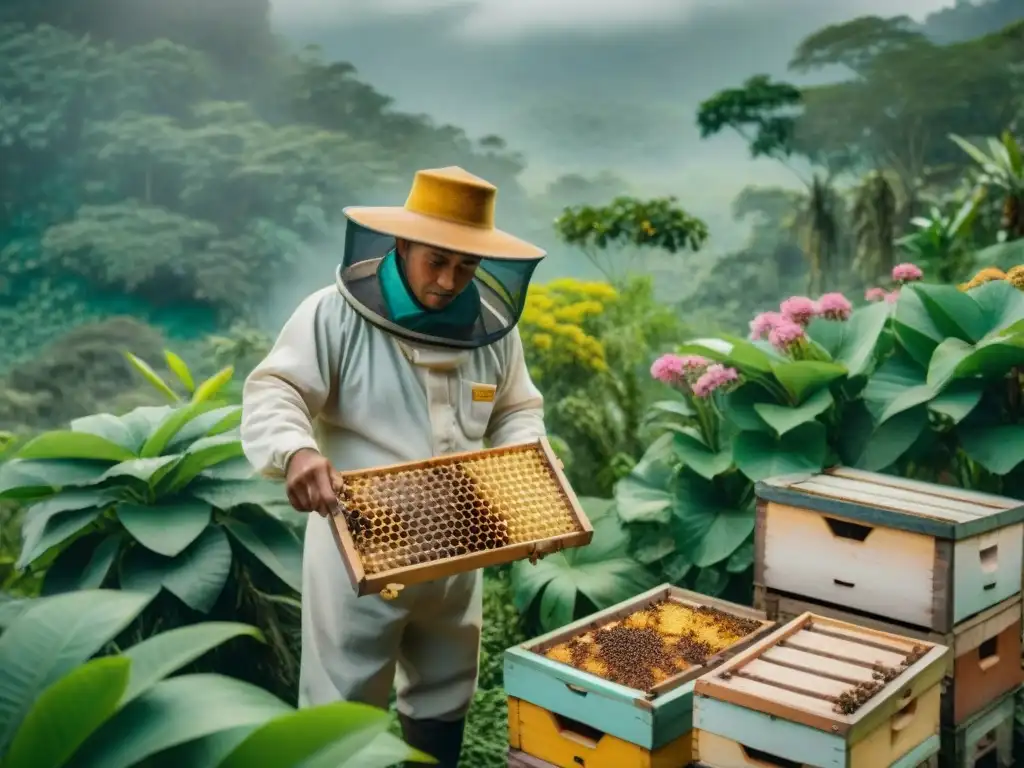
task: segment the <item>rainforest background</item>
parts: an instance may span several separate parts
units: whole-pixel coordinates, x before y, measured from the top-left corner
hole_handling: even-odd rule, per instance
[[[66,461],[99,458],[66,434],[97,429],[110,440],[113,422],[81,419],[147,417],[147,432],[200,399],[217,406],[188,440],[221,438],[197,472],[157,477],[154,460],[179,455],[184,433],[146,442],[147,490],[136,506],[176,510],[180,548],[158,541],[171,520],[109,512],[107,498],[39,514],[40,493],[9,472],[0,485],[0,581],[12,615],[40,594],[145,585],[156,595],[115,646],[211,618],[258,625],[267,642],[242,638],[189,664],[247,679],[289,702],[294,698],[301,519],[284,509],[280,492],[244,476],[231,430],[241,382],[300,298],[329,282],[340,251],[344,205],[401,203],[416,169],[457,164],[499,186],[499,225],[548,248],[521,325],[530,366],[546,397],[549,430],[600,534],[595,547],[546,559],[530,573],[519,566],[488,571],[481,690],[470,719],[466,766],[504,766],[502,649],[664,581],[748,602],[752,587],[750,483],[780,469],[821,465],[833,457],[879,469],[1020,495],[1024,436],[999,432],[1000,458],[973,431],[962,440],[934,415],[953,412],[938,390],[903,411],[890,409],[894,388],[922,386],[916,370],[894,367],[890,339],[911,323],[899,308],[873,336],[858,330],[864,361],[837,342],[830,357],[864,378],[837,419],[859,428],[831,431],[829,405],[804,388],[783,403],[808,421],[737,452],[707,433],[703,406],[651,378],[652,361],[691,339],[746,337],[751,317],[793,295],[841,291],[866,314],[865,291],[888,283],[894,265],[913,261],[935,285],[962,286],[985,267],[1008,271],[1024,262],[1024,7],[1016,0],[907,4],[907,16],[878,16],[900,3],[728,6],[662,19],[624,29],[611,7],[521,19],[498,17],[488,3],[362,10],[350,4],[115,0],[7,0],[0,9],[0,426],[4,456]],[[752,404],[741,386],[712,415],[741,429]],[[943,452],[917,450],[938,430]],[[989,401],[980,394],[968,411],[979,415]]]

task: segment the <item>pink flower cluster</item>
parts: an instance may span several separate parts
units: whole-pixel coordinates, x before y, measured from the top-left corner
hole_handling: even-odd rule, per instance
[[[849,319],[853,309],[851,302],[842,294],[833,292],[822,295],[817,301],[801,296],[791,297],[781,303],[779,312],[764,312],[755,317],[750,324],[750,339],[756,340],[767,337],[770,343],[778,349],[785,351],[798,344],[805,338],[805,328],[814,318],[819,317],[830,320],[843,321]]]
[[[924,274],[920,267],[912,263],[902,263],[893,268],[891,274],[892,280],[900,286],[923,279]],[[884,301],[888,303],[894,303],[899,299],[900,288],[889,291],[879,287],[872,287],[865,292],[865,299],[870,302]]]
[[[894,267],[892,271],[892,279],[896,282],[902,284],[918,281],[923,278],[923,271],[916,265],[912,263],[903,263]]]
[[[660,357],[651,365],[651,375],[655,380],[670,385],[677,385],[686,383],[699,377],[710,363],[709,359],[694,355],[682,356],[674,354],[665,354]]]
[[[699,398],[707,398],[716,390],[738,381],[739,375],[736,369],[718,364],[714,364],[709,366],[693,385],[693,394]]]
[[[697,355],[687,355],[665,354],[658,358],[651,367],[651,374],[653,378],[668,385],[680,387],[692,392],[696,397],[705,398],[709,396],[716,390],[739,380],[739,374],[735,369],[718,364],[712,364],[710,360]]]

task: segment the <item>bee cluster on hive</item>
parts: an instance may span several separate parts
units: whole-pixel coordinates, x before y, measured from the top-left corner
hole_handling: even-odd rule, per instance
[[[875,664],[873,668],[872,681],[860,683],[836,697],[833,706],[833,711],[840,714],[849,715],[854,713],[888,684],[927,654],[928,648],[916,644],[913,649],[898,666],[890,667],[880,664]]]
[[[566,495],[537,445],[426,466],[346,476],[338,501],[365,572],[370,575],[517,544],[541,541],[583,530]]]
[[[667,598],[630,614],[622,619],[609,622],[596,629],[584,630],[579,634],[549,649],[543,654],[548,658],[633,689],[648,692],[655,686],[693,666],[698,666],[761,627],[761,622],[742,618],[708,606],[689,606]]]

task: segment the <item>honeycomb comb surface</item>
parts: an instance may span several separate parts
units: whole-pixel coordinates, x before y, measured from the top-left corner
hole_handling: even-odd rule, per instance
[[[705,606],[693,607],[670,600],[663,600],[594,629],[585,629],[545,652],[547,658],[634,689],[648,692],[656,685],[696,665],[701,665],[710,657],[730,647],[761,627],[760,622],[735,616],[715,608]]]
[[[425,466],[347,474],[338,500],[366,575],[372,575],[511,545],[545,540],[583,530],[567,497],[540,447],[531,445],[495,452],[484,452],[457,460],[441,461]]]

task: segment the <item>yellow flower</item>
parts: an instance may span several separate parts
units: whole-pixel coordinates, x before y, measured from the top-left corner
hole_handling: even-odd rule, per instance
[[[1024,265],[1019,265],[1010,269],[1006,274],[1006,280],[1020,290],[1024,290]]]
[[[553,340],[549,334],[543,333],[534,334],[531,339],[532,345],[541,350],[548,350],[552,348]]]

